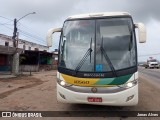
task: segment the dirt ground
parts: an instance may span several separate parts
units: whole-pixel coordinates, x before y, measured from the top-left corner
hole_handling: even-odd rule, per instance
[[[56,99],[56,71],[48,71],[46,72],[32,73],[32,76],[27,75],[23,75],[16,78],[4,79],[0,78],[0,111],[53,111],[82,110],[94,110],[92,109],[101,110],[118,110],[120,109],[126,111],[160,111],[160,106],[159,102],[160,96],[160,88],[156,87],[152,84],[145,80],[146,76],[140,75],[139,94],[139,103],[137,106],[131,107],[126,107],[122,108],[116,107],[103,106],[89,105],[78,105],[58,103]],[[54,118],[46,118],[50,120],[51,119],[56,119]],[[96,120],[99,118],[93,118],[93,120],[96,119]],[[55,118],[59,120],[61,118]],[[89,118],[86,118],[86,120],[89,120]],[[83,119],[81,118],[75,118],[78,119]],[[156,118],[152,118],[156,120],[156,119],[159,120]],[[70,120],[69,118],[66,120]],[[117,118],[118,120],[121,118]],[[143,119],[147,119],[143,118],[141,119]]]
[[[55,81],[56,71],[48,71],[50,72],[46,72],[32,73],[32,76],[26,75],[20,76],[16,78],[4,79],[0,79],[0,110],[18,110],[16,111],[23,110],[42,110],[46,111],[53,110],[55,109],[53,105],[51,109],[51,105],[47,103],[52,103],[56,100],[55,97],[56,97],[55,90]],[[50,106],[50,107],[46,107],[49,106]]]

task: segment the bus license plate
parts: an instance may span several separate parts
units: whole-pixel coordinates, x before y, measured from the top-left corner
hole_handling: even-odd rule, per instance
[[[102,102],[102,98],[100,97],[88,97],[87,100],[88,98],[88,102]]]

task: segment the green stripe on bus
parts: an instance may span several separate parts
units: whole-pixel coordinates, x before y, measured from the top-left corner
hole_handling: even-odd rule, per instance
[[[129,75],[122,76],[113,78],[101,78],[94,84],[97,85],[118,85],[126,83],[131,77],[133,74],[129,74]]]

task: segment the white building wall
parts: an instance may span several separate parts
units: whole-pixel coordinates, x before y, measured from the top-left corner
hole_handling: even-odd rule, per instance
[[[18,42],[18,48],[24,49],[23,48],[24,44],[25,46],[25,50],[35,50],[35,48],[38,48],[39,51],[44,51],[44,50],[48,51],[50,49],[48,47],[34,43],[23,40],[20,39]],[[7,36],[4,35],[4,38],[3,35],[1,35],[0,36],[0,45],[1,45],[5,46],[5,42],[9,42],[9,46],[12,47],[13,47],[13,39],[12,41],[11,37]],[[28,48],[32,47],[31,48],[31,49]]]
[[[13,41],[3,38],[0,38],[0,45],[1,45],[5,46],[5,42],[9,42],[9,46],[12,47],[13,47]]]

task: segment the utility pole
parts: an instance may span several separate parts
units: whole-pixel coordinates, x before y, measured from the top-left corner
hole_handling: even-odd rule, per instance
[[[15,51],[13,55],[12,68],[12,72],[14,75],[18,75],[19,71],[19,52],[18,54],[16,49],[17,47],[17,38],[16,40],[17,36],[17,20],[15,17],[14,21],[14,25],[13,38],[12,36],[13,42],[13,46],[15,49]]]
[[[14,22],[14,30],[12,40],[13,38],[13,47],[15,47],[16,49],[17,45],[16,47],[16,42],[17,30],[17,19],[15,17]]]
[[[13,42],[13,46],[15,49],[15,51],[13,55],[12,68],[12,72],[14,75],[18,75],[19,73],[19,53],[17,52],[18,42],[17,29],[17,25],[18,21],[31,14],[35,14],[35,12],[31,12],[33,13],[29,13],[25,15],[19,19],[17,20],[15,17],[14,21],[14,25],[13,38],[12,36]]]

